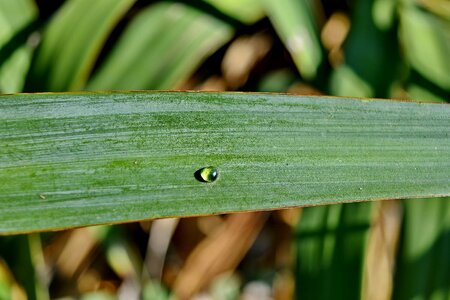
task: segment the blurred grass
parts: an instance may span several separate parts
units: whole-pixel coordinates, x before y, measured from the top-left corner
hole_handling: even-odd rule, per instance
[[[42,35],[42,40],[33,58],[24,90],[36,92],[43,91],[67,91],[78,90],[84,87],[96,59],[108,35],[134,2],[134,0],[119,0],[114,2],[102,0],[92,2],[88,0],[74,0],[65,2],[48,23]]]
[[[1,144],[0,199],[2,203],[0,233],[16,233],[141,220],[151,218],[191,216],[243,211],[393,198],[449,196],[448,169],[450,165],[450,142],[444,132],[450,131],[450,107],[442,104],[423,104],[389,101],[323,97],[304,97],[288,95],[198,92],[107,92],[109,93],[27,94],[2,96],[0,124]],[[209,164],[219,169],[219,179],[211,184],[200,183],[193,174]]]
[[[22,90],[27,72],[31,59],[31,47],[27,45],[27,41],[37,17],[37,9],[32,1],[24,0],[16,1],[0,1],[0,26],[3,30],[0,30],[0,91],[8,93],[19,92]]]
[[[267,14],[291,55],[300,73],[305,79],[310,80],[314,79],[317,75],[319,67],[322,62],[322,48],[319,42],[317,23],[314,18],[314,11],[307,5],[314,3],[307,0],[302,0],[294,1],[288,0],[272,1],[263,1],[265,5],[265,9]]]
[[[337,205],[308,208],[303,209],[301,220],[298,224],[297,235],[298,243],[297,252],[298,258],[297,281],[297,296],[301,299],[357,299],[361,293],[363,274],[363,267],[365,248],[371,221],[372,203],[364,203],[360,204]],[[345,276],[335,276],[345,271]]]
[[[161,2],[148,7],[141,12],[132,20],[122,35],[115,48],[93,77],[87,88],[91,90],[126,89],[167,89],[180,85],[205,58],[230,39],[233,32],[232,27],[214,18],[204,14],[195,9],[180,3],[167,3]]]
[[[449,295],[450,261],[450,201],[447,199],[426,199],[422,200],[410,200],[405,206],[403,230],[402,240],[397,259],[398,263],[396,277],[396,283],[393,298],[398,299],[448,299]]]
[[[344,2],[288,0],[279,3],[259,0],[153,1],[96,1],[67,0],[57,4],[39,0],[0,0],[0,92],[61,91],[91,89],[167,88],[260,91],[272,91],[366,97],[383,97],[449,103],[450,7],[447,0],[369,0]],[[292,299],[296,281],[298,299],[318,298],[327,294],[322,282],[339,290],[332,297],[372,299],[448,299],[450,278],[449,245],[449,199],[445,198],[394,202],[321,207],[304,209],[302,219],[298,210],[276,211],[268,218],[247,255],[240,253],[241,264],[217,277],[212,275],[194,294],[220,299],[249,298],[258,294],[258,299]],[[168,227],[158,221],[109,227],[99,227],[25,236],[1,237],[0,242],[0,299],[43,299],[66,297],[85,299],[112,299],[116,298],[169,299],[177,274],[189,271],[184,264],[202,243],[227,227],[229,223],[226,215],[202,218],[188,218]],[[159,22],[167,22],[167,14],[161,14],[148,18],[157,7],[177,7],[192,17],[181,26],[150,26]],[[147,261],[163,266],[160,276],[150,275],[145,270]],[[363,210],[364,228],[353,231],[345,226],[357,220]],[[292,32],[306,34],[313,43],[304,43],[305,38],[287,39]],[[328,247],[309,252],[309,247],[322,244]],[[334,258],[339,254],[349,258],[344,263]],[[209,256],[221,257],[220,252],[210,251]],[[163,243],[158,236],[170,240],[165,248]],[[67,7],[78,8],[64,16]],[[291,248],[292,241],[299,246],[294,253]],[[346,272],[346,267],[359,270],[350,274]],[[308,264],[309,259],[317,261],[317,265]],[[355,280],[349,283],[345,279],[346,275]],[[300,44],[303,54],[296,53]]]

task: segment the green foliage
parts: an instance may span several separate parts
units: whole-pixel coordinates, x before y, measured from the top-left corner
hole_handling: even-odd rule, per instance
[[[450,262],[450,201],[447,199],[410,199],[405,207],[405,215],[403,233],[403,242],[400,249],[398,257],[398,267],[396,284],[393,297],[396,299],[448,299],[449,292]]]
[[[64,91],[77,90],[83,88],[102,46],[108,35],[134,2],[134,0],[121,0],[112,2],[103,0],[93,2],[88,0],[74,0],[66,2],[63,6],[51,20],[45,29],[40,45],[35,54],[27,80],[26,91]]]
[[[43,94],[3,96],[0,104],[1,126],[0,198],[2,205],[0,230],[4,233],[51,229],[152,218],[209,214],[246,210],[267,209],[334,202],[441,195],[449,195],[448,173],[450,158],[450,144],[447,134],[450,130],[450,107],[446,105],[308,97],[247,94],[145,92],[133,93],[70,94]],[[210,165],[218,168],[221,175],[212,185],[195,180],[194,172]]]
[[[8,93],[20,92],[22,89],[31,58],[31,50],[24,44],[30,33],[30,26],[36,18],[37,10],[32,1],[24,0],[16,1],[0,1],[0,91]]]
[[[359,297],[362,286],[364,256],[368,233],[370,226],[372,214],[372,203],[324,206],[304,209],[301,220],[298,225],[297,237],[299,241],[297,249],[298,260],[297,281],[297,296],[301,299],[355,299]],[[334,276],[344,272],[345,269],[345,276]]]
[[[124,93],[14,95],[0,97],[0,232],[15,233],[170,216],[182,216],[386,198],[427,197],[449,195],[449,105],[424,104],[268,95],[208,93]],[[400,98],[432,102],[450,102],[450,7],[447,0],[363,0],[359,1],[263,0],[107,1],[68,0],[64,1],[0,0],[0,93],[151,89],[230,88],[248,91],[318,93],[348,97]],[[369,242],[375,222],[374,203],[362,203],[305,208],[296,230],[295,240],[297,261],[296,278],[298,299],[353,299],[365,296]],[[398,250],[392,257],[393,299],[448,299],[450,276],[449,200],[445,199],[405,200],[400,206],[404,212],[396,217],[401,227]],[[30,299],[48,299],[49,276],[45,275],[40,234],[0,238],[0,299],[26,292]],[[156,280],[139,275],[143,262],[128,235],[112,226],[93,229],[104,248],[109,266],[127,284],[141,288],[141,298],[171,298],[169,291]],[[198,182],[193,172],[211,165],[219,168],[219,178],[213,183]],[[83,299],[113,299],[115,294],[107,290],[77,295]],[[237,293],[237,282],[227,285],[224,280],[220,289]],[[264,36],[266,44],[252,44],[249,37]],[[227,79],[229,71],[238,72],[238,84]],[[128,269],[133,269],[133,281],[123,279]],[[46,234],[42,243],[51,243]]]
[[[322,49],[320,44],[317,26],[314,20],[314,11],[308,7],[308,0],[302,0],[296,1],[284,0],[276,1],[264,0],[266,11],[275,28],[283,40],[293,59],[301,75],[307,79],[311,80],[317,76],[318,70],[323,58]]]
[[[88,85],[88,89],[95,90],[120,89],[169,89],[186,79],[204,58],[212,53],[229,40],[233,31],[230,26],[214,18],[203,14],[197,10],[179,3],[166,3],[162,2],[151,6],[145,9],[136,16],[122,35],[115,48],[102,66],[94,76]]]

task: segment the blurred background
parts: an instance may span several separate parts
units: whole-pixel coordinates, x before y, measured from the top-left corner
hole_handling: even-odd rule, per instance
[[[56,1],[34,0],[0,0],[0,93],[114,90],[152,90],[156,89],[279,92],[307,95],[329,95],[404,99],[437,102],[450,101],[450,0],[188,0],[184,1],[104,0],[78,0]],[[55,232],[0,237],[0,299],[333,299],[450,299],[450,199],[441,198],[349,204],[180,219],[168,219],[112,226],[100,226]]]

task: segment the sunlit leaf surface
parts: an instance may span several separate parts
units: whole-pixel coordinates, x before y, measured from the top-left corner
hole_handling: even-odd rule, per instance
[[[443,104],[426,104],[378,100],[372,101],[340,98],[255,94],[159,92],[123,93],[51,94],[26,94],[1,97],[0,105],[0,231],[6,233],[53,229],[113,222],[125,222],[150,218],[210,214],[236,211],[270,209],[295,206],[377,199],[450,195],[450,106]],[[218,178],[212,182],[201,182],[194,174],[208,165],[218,169]]]

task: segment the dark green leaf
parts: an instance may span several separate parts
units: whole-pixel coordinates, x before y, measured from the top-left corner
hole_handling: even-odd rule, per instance
[[[394,293],[393,299],[448,299],[450,291],[450,199],[417,199],[411,200],[405,203],[405,216],[404,220],[402,245],[399,252]]]
[[[370,227],[372,203],[357,203],[359,204],[333,205],[319,207],[305,208],[298,226],[296,241],[298,259],[297,266],[297,299],[358,299],[361,293],[364,256],[367,236]]]

